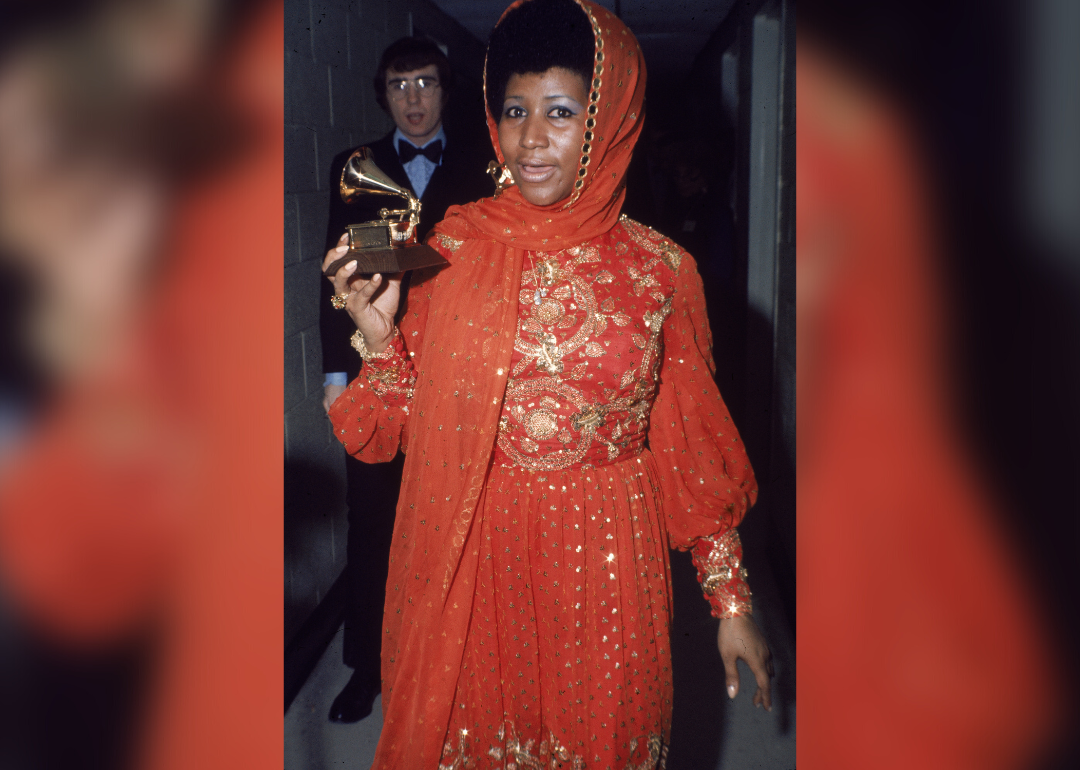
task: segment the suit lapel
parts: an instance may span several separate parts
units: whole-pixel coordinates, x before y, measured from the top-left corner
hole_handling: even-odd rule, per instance
[[[435,168],[428,182],[421,200],[422,202],[427,203],[439,197],[439,193],[444,183],[444,178],[447,174],[445,161]]]
[[[393,140],[393,132],[389,135],[371,145],[375,155],[376,164],[397,184],[412,189],[408,176],[400,162]]]

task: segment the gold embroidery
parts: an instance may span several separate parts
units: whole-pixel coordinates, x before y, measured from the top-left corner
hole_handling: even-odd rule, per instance
[[[660,292],[662,282],[648,272],[661,261],[645,252],[642,263],[627,255],[633,261],[618,273],[641,287],[638,296],[651,286],[657,288],[656,306],[642,310],[636,330],[630,315],[616,308],[614,297],[599,302],[595,291],[619,281],[610,269],[591,275],[581,268],[601,261],[599,247],[585,244],[558,252],[534,254],[535,270],[522,270],[520,295],[523,305],[514,346],[521,357],[513,364],[505,395],[504,420],[500,421],[497,445],[513,464],[532,470],[560,470],[583,462],[597,443],[604,449],[598,460],[613,462],[630,447],[641,448],[661,362],[662,325],[673,303]],[[610,383],[612,376],[619,389],[603,387],[604,402],[595,402],[599,383]],[[608,333],[610,321],[616,327],[631,327],[631,338],[618,341],[625,332]],[[547,293],[539,305],[533,302],[537,289]]]
[[[458,734],[458,747],[455,756],[455,750],[451,741],[447,740],[444,745],[441,760],[449,758],[449,762],[441,761],[437,770],[466,770],[475,767],[475,760],[467,755],[468,733],[467,729],[459,729]]]
[[[542,300],[539,305],[533,305],[531,311],[542,324],[548,325],[558,322],[565,314],[566,310],[562,303],[553,298],[547,298]]]
[[[693,548],[692,558],[701,576],[702,589],[723,619],[751,613],[751,597],[746,581],[748,576],[739,556],[741,546],[737,530],[733,528],[702,540],[711,545],[704,554],[700,548]]]
[[[510,760],[511,767],[516,763],[518,770],[544,770],[544,764],[543,757],[550,754],[549,745],[547,739],[541,742],[538,755],[533,753],[534,739],[529,739],[523,743],[519,738],[512,722],[506,722],[500,727],[497,737],[503,746],[492,746],[488,752],[489,756],[499,761]]]
[[[667,747],[663,745],[660,736],[656,735],[650,735],[647,740],[648,750],[648,756],[642,763],[628,765],[626,770],[663,770],[666,766]],[[630,741],[629,747],[631,755],[635,752],[639,741],[635,738]]]
[[[584,757],[574,753],[558,740],[554,732],[549,730],[547,736],[537,744],[535,739],[522,740],[513,722],[505,721],[500,727],[495,737],[498,743],[491,745],[486,753],[492,760],[503,763],[508,770],[586,770],[587,766]],[[457,731],[457,746],[450,738],[445,742],[438,770],[467,770],[477,766],[477,757],[469,752],[468,730],[462,728]],[[629,762],[624,770],[662,770],[666,767],[667,747],[659,734],[644,736],[647,754],[640,763]],[[642,739],[635,737],[629,740],[628,748],[631,755],[637,752]]]
[[[591,158],[593,131],[596,122],[595,117],[599,108],[600,90],[603,82],[601,77],[604,72],[604,55],[603,51],[604,43],[600,27],[590,7],[586,5],[580,5],[590,19],[594,37],[594,78],[591,83],[591,88],[587,110],[586,130],[583,136],[582,153],[574,186],[574,192],[563,208],[568,208],[576,202],[582,192]]]
[[[676,244],[654,230],[631,219],[624,214],[619,219],[630,237],[638,246],[661,259],[672,271],[677,273],[681,262],[683,252]]]
[[[633,291],[638,296],[642,296],[647,288],[661,285],[655,277],[650,274],[645,274],[632,265],[628,269],[629,274],[634,281]]]
[[[444,234],[437,234],[436,238],[439,244],[444,248],[453,253],[457,251],[463,243],[463,241],[452,238]]]
[[[400,338],[396,336],[394,344],[385,351],[391,354],[385,359],[369,359],[364,364],[362,372],[376,395],[385,402],[393,401],[397,398],[409,400],[413,397],[416,377],[415,371],[410,365],[402,345],[399,349]]]
[[[526,432],[530,438],[537,440],[544,440],[555,434],[557,427],[557,418],[552,412],[545,409],[538,409],[527,414],[523,422]]]

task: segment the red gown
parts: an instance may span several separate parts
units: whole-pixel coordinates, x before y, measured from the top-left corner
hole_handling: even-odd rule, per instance
[[[656,768],[661,762],[670,733],[672,686],[668,630],[671,611],[667,548],[696,546],[694,555],[716,614],[729,615],[750,610],[735,525],[757,493],[743,445],[713,382],[701,289],[692,259],[667,239],[624,217],[611,231],[583,245],[555,252],[529,252],[520,275],[514,345],[490,465],[472,526],[480,529],[471,609],[439,768],[540,767],[558,759],[564,767]],[[389,360],[369,364],[353,389],[373,389],[385,405],[408,411],[417,379],[411,356],[425,344],[415,328],[398,337]],[[452,260],[459,242],[442,235],[436,245]],[[391,580],[388,610],[410,589]],[[705,509],[695,496],[705,486],[720,505]],[[687,461],[688,454],[708,458],[704,463]]]
[[[692,548],[716,614],[735,614],[749,609],[735,527],[754,500],[757,486],[745,452],[713,380],[711,339],[695,262],[669,240],[621,216],[626,172],[642,123],[646,68],[637,42],[619,18],[587,0],[577,0],[594,34],[594,70],[572,195],[548,206],[533,205],[513,185],[496,196],[450,209],[429,240],[451,263],[436,274],[414,273],[392,347],[369,363],[329,411],[336,435],[354,457],[369,462],[389,461],[401,446],[407,454],[390,558],[382,649],[383,725],[373,767],[383,770],[506,767],[654,768],[663,764],[671,716],[669,547]],[[487,115],[495,156],[503,163],[495,118]]]

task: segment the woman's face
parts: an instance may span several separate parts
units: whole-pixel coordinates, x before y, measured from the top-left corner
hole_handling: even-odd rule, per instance
[[[587,97],[586,83],[578,73],[562,68],[552,68],[541,74],[512,75],[507,84],[502,112],[498,125],[499,142],[505,161],[525,199],[535,205],[543,206],[565,199],[571,194],[578,169],[585,128]]]

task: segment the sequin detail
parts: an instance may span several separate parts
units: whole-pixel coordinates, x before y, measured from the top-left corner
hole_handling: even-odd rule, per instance
[[[481,504],[478,555],[469,626],[447,733],[443,763],[484,770],[516,766],[566,767],[654,769],[670,731],[672,681],[668,630],[670,602],[667,592],[668,552],[661,512],[662,496],[653,457],[644,455],[594,469],[576,467],[554,472],[538,472],[502,465],[492,467]]]
[[[557,470],[580,464],[606,464],[641,452],[658,375],[663,321],[671,313],[672,272],[659,272],[660,262],[648,252],[615,252],[609,242],[534,255],[535,270],[522,270],[520,297],[527,299],[542,289],[548,295],[538,304],[521,301],[515,347],[497,442],[509,463],[533,470]],[[656,296],[645,296],[646,289],[657,289]]]
[[[439,233],[435,237],[439,245],[448,251],[452,253],[456,252],[463,243],[463,241],[452,238],[444,234]]]
[[[625,214],[620,216],[620,221],[633,241],[640,247],[648,251],[663,260],[671,270],[677,272],[681,263],[682,251],[675,243],[658,232],[629,218]]]
[[[395,333],[387,352],[392,352],[387,359],[369,359],[364,363],[360,377],[367,382],[373,392],[387,405],[406,406],[413,396],[416,374],[410,362],[405,343],[401,333]]]
[[[559,742],[553,731],[537,745],[536,739],[522,739],[518,735],[513,722],[507,721],[499,729],[497,735],[498,743],[490,746],[486,752],[486,757],[471,752],[468,729],[459,729],[455,741],[448,740],[444,746],[438,770],[472,770],[479,767],[504,767],[508,770],[587,770],[588,766],[584,758],[572,752]],[[647,755],[641,763],[631,762],[625,765],[625,770],[663,770],[666,766],[667,746],[663,744],[660,735],[652,734],[641,741],[637,738],[630,739],[629,746],[631,754],[636,753],[640,741],[646,746]],[[500,765],[494,765],[484,759],[494,760]]]
[[[692,559],[698,570],[698,579],[712,608],[712,614],[719,618],[728,618],[751,613],[751,597],[747,581],[747,573],[742,564],[742,546],[737,530],[730,529],[717,535],[700,539],[692,550]]]
[[[508,389],[482,406],[498,409],[498,438],[482,483],[468,490],[478,506],[471,524],[441,513],[446,486],[427,485],[423,471],[411,482],[403,508],[415,523],[401,538],[414,539],[423,528],[453,530],[454,543],[468,543],[472,563],[466,632],[446,643],[461,645],[448,724],[440,738],[444,766],[482,770],[520,766],[529,758],[570,768],[575,757],[591,769],[646,770],[661,766],[671,723],[671,663],[669,641],[668,548],[711,547],[701,534],[735,526],[754,496],[753,474],[712,378],[700,282],[692,268],[676,275],[663,258],[632,240],[622,224],[578,248],[540,254],[539,278],[519,274],[507,297],[530,299],[541,284],[563,310],[544,321],[525,300],[500,329],[487,328],[481,311],[459,321],[506,340],[507,357],[495,360],[483,349],[460,354],[469,377],[491,377]],[[411,396],[376,392],[367,377],[364,373],[331,409],[336,434],[356,457],[390,459],[400,430],[404,451],[421,431],[458,432],[478,426],[447,423],[410,410]],[[468,403],[476,386],[460,378],[435,381],[424,357],[440,350],[439,326],[412,323],[424,317],[425,285],[413,283],[397,358],[407,376],[419,362],[416,389],[439,387]],[[446,575],[426,576],[407,567],[388,589],[388,636],[398,609],[409,612],[419,588]],[[468,291],[468,261],[458,261],[461,291]],[[392,667],[402,649],[391,642],[383,652]],[[650,392],[629,410],[612,407]],[[506,440],[531,469],[502,449]],[[571,460],[587,444],[578,464]]]

